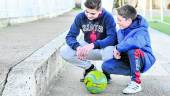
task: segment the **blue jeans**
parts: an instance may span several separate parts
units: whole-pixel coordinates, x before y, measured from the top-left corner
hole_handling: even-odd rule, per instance
[[[140,76],[140,71],[143,69],[145,56],[144,52],[139,49],[132,49],[134,50],[130,50],[124,53],[121,53],[121,59],[117,59],[113,58],[104,62],[102,65],[102,70],[107,73],[110,74],[116,74],[129,76],[129,75],[131,76],[131,80],[137,82],[137,83],[141,83]]]

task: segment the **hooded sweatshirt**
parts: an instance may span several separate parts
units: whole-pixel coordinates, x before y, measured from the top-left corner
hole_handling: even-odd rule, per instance
[[[135,49],[140,49],[144,52],[146,56],[145,57],[145,62],[143,72],[147,71],[154,63],[155,62],[155,58],[152,51],[151,45],[150,38],[148,30],[148,24],[144,18],[142,16],[138,15],[137,15],[136,19],[133,20],[131,25],[127,28],[123,29],[120,29],[117,34],[118,42],[117,46],[117,50],[120,52],[127,52],[128,50]]]
[[[66,42],[72,49],[76,50],[77,47],[80,46],[80,45],[76,38],[80,33],[80,31],[81,29],[84,34],[84,40],[88,43],[93,43],[94,45],[94,49],[98,49],[105,48],[107,46],[112,46],[116,44],[117,43],[116,30],[116,25],[114,20],[111,14],[109,13],[104,9],[102,9],[102,13],[99,16],[99,17],[93,20],[90,20],[86,17],[85,12],[82,12],[77,15],[66,37]]]

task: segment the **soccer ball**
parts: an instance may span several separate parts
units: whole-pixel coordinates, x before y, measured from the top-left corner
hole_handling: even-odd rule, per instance
[[[103,92],[106,88],[107,86],[107,79],[103,72],[102,72],[95,70],[90,72],[89,72],[86,76],[84,80],[84,84],[85,84],[87,90],[91,93],[95,94]]]

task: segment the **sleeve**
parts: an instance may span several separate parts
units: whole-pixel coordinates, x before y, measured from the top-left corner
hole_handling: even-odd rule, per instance
[[[76,39],[80,32],[80,15],[77,15],[72,25],[71,26],[69,31],[67,35],[66,36],[66,43],[74,50],[76,50],[77,47],[80,46],[79,42],[76,40],[78,39]]]
[[[131,49],[140,48],[144,47],[147,43],[147,39],[145,38],[147,38],[147,34],[134,34],[134,35],[126,39],[125,39],[118,44],[117,46],[117,50],[120,52],[125,52]],[[137,32],[140,33],[144,32],[147,33],[145,31],[139,31],[141,32]]]
[[[94,48],[96,49],[101,48],[105,48],[105,47],[117,44],[117,40],[116,29],[116,25],[114,20],[112,16],[110,15],[107,16],[109,17],[104,17],[107,19],[105,20],[104,21],[106,29],[106,33],[107,37],[106,38],[102,40],[98,40],[95,42],[94,43]]]

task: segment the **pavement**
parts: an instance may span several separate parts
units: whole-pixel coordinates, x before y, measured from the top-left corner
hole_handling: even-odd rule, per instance
[[[7,81],[8,75],[10,73],[11,69],[30,56],[36,51],[42,47],[61,34],[69,29],[70,25],[74,19],[74,15],[78,12],[76,11],[70,11],[72,12],[68,12],[62,15],[60,15],[54,18],[48,19],[44,19],[28,23],[25,23],[7,27],[2,29],[0,29],[0,94],[1,94]]]
[[[37,50],[61,34],[61,32],[64,32],[69,29],[71,23],[77,12],[73,11],[66,13],[55,18],[41,20],[24,24],[17,25],[5,28],[0,30],[0,91],[3,91],[4,86],[7,81],[6,79],[8,75],[12,68],[24,60],[32,54]],[[128,95],[131,96],[170,96],[170,87],[167,85],[170,85],[169,78],[170,80],[170,57],[168,56],[170,53],[169,48],[170,50],[170,36],[168,36],[155,30],[150,28],[149,30],[150,32],[152,42],[153,50],[157,60],[154,66],[147,72],[142,75],[142,85],[143,91],[133,95]],[[46,93],[46,96],[102,96],[124,96],[121,91],[125,88],[130,79],[128,76],[112,75],[112,83],[108,85],[107,89],[103,93],[99,94],[91,94],[87,92],[83,83],[79,82],[79,81],[82,76],[83,70],[74,66],[70,64],[64,64],[63,69],[59,74],[54,77]],[[96,66],[100,71],[101,62],[96,62]]]

